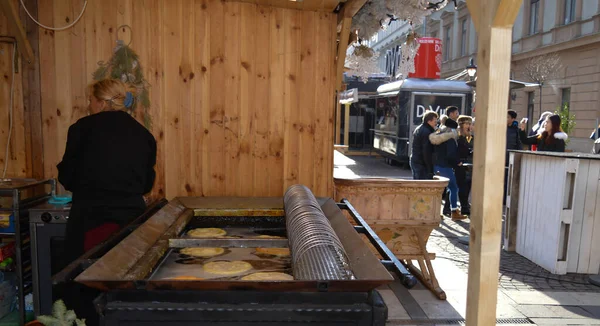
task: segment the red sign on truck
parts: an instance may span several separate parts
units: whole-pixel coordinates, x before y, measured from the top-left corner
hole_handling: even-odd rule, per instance
[[[437,79],[441,78],[442,54],[442,42],[439,38],[427,37],[417,38],[417,40],[420,44],[415,60],[415,72],[409,74],[408,78],[416,78]]]

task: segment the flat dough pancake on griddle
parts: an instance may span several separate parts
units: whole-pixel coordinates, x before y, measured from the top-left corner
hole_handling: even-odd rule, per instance
[[[285,257],[290,256],[290,252],[289,248],[256,248],[256,253],[260,254],[277,256],[281,257]]]
[[[269,235],[260,235],[258,236],[257,237],[257,238],[268,239],[285,239],[285,237]]]
[[[199,247],[187,247],[189,248],[184,248],[179,251],[182,255],[183,254],[196,257],[212,257],[220,255],[224,253],[226,249],[222,248]]]
[[[184,276],[178,276],[170,278],[167,279],[171,280],[204,280],[204,278],[203,278],[192,276],[182,275]]]
[[[249,271],[254,267],[250,263],[243,261],[217,261],[215,262],[209,262],[203,266],[204,271],[212,274],[223,275],[233,275],[243,273]]]
[[[189,236],[197,238],[217,238],[225,236],[228,233],[224,230],[219,228],[197,228],[189,231],[187,233]]]
[[[241,280],[248,281],[283,281],[294,280],[293,276],[290,275],[285,273],[277,272],[257,272],[259,273],[255,273],[242,277]]]

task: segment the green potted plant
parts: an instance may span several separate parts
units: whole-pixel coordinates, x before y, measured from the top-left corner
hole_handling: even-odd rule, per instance
[[[74,325],[79,326],[85,326],[85,319],[78,319],[74,311],[72,310],[68,310],[65,304],[62,300],[58,300],[53,304],[52,315],[50,316],[42,315],[38,316],[38,319],[27,324],[26,326],[37,326],[41,325],[46,326],[70,326]]]

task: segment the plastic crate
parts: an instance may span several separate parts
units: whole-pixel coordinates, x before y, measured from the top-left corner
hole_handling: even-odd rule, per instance
[[[13,214],[1,213],[0,214],[0,233],[15,233],[15,219]]]

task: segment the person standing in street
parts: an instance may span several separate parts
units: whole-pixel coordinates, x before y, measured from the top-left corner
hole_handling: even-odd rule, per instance
[[[461,220],[467,217],[462,215],[458,206],[458,195],[459,191],[454,170],[458,165],[458,160],[457,129],[458,125],[455,120],[449,118],[443,127],[437,132],[429,136],[430,140],[434,145],[434,171],[440,175],[449,179],[448,189],[449,195],[449,200],[452,220]]]
[[[522,148],[521,139],[519,133],[519,123],[516,121],[517,117],[517,112],[513,110],[508,110],[507,115],[507,121],[506,142],[505,165],[504,181],[503,206],[506,202],[506,196],[508,175],[509,155],[509,150],[521,150]]]
[[[508,164],[509,155],[508,150],[518,150],[522,149],[519,133],[519,123],[516,121],[517,117],[517,112],[513,110],[509,110],[507,114],[507,121],[506,142],[506,146],[505,165],[507,168]]]
[[[460,115],[458,119],[459,129],[459,136],[457,141],[458,145],[458,150],[459,164],[455,169],[455,173],[459,190],[459,198],[461,209],[461,213],[464,215],[470,215],[470,210],[469,195],[471,191],[473,154],[473,137],[471,133],[472,118],[469,116],[464,116]]]
[[[413,134],[412,149],[410,159],[410,165],[414,180],[424,180],[433,179],[434,172],[432,154],[433,156],[433,146],[429,140],[429,135],[435,131],[438,117],[437,113],[429,110],[423,117],[423,122],[415,130]]]
[[[526,126],[525,123],[521,123],[520,128],[520,140],[527,145],[537,144],[538,151],[559,152],[565,152],[566,144],[566,140],[568,139],[568,135],[562,131],[561,124],[561,120],[559,115],[552,115],[546,119],[545,129],[541,134],[528,137],[525,131]]]
[[[446,115],[441,115],[440,122],[440,131],[444,132],[437,132],[430,135],[430,141],[434,146],[442,144],[451,139],[457,140],[458,134],[456,128],[448,128],[446,123],[448,119],[449,120],[456,122],[450,125],[455,125],[457,120],[459,116],[459,109],[454,106],[449,106],[445,109]],[[450,207],[450,203],[449,192],[447,188],[443,196],[444,205],[443,212],[444,215],[449,216],[452,214]]]

